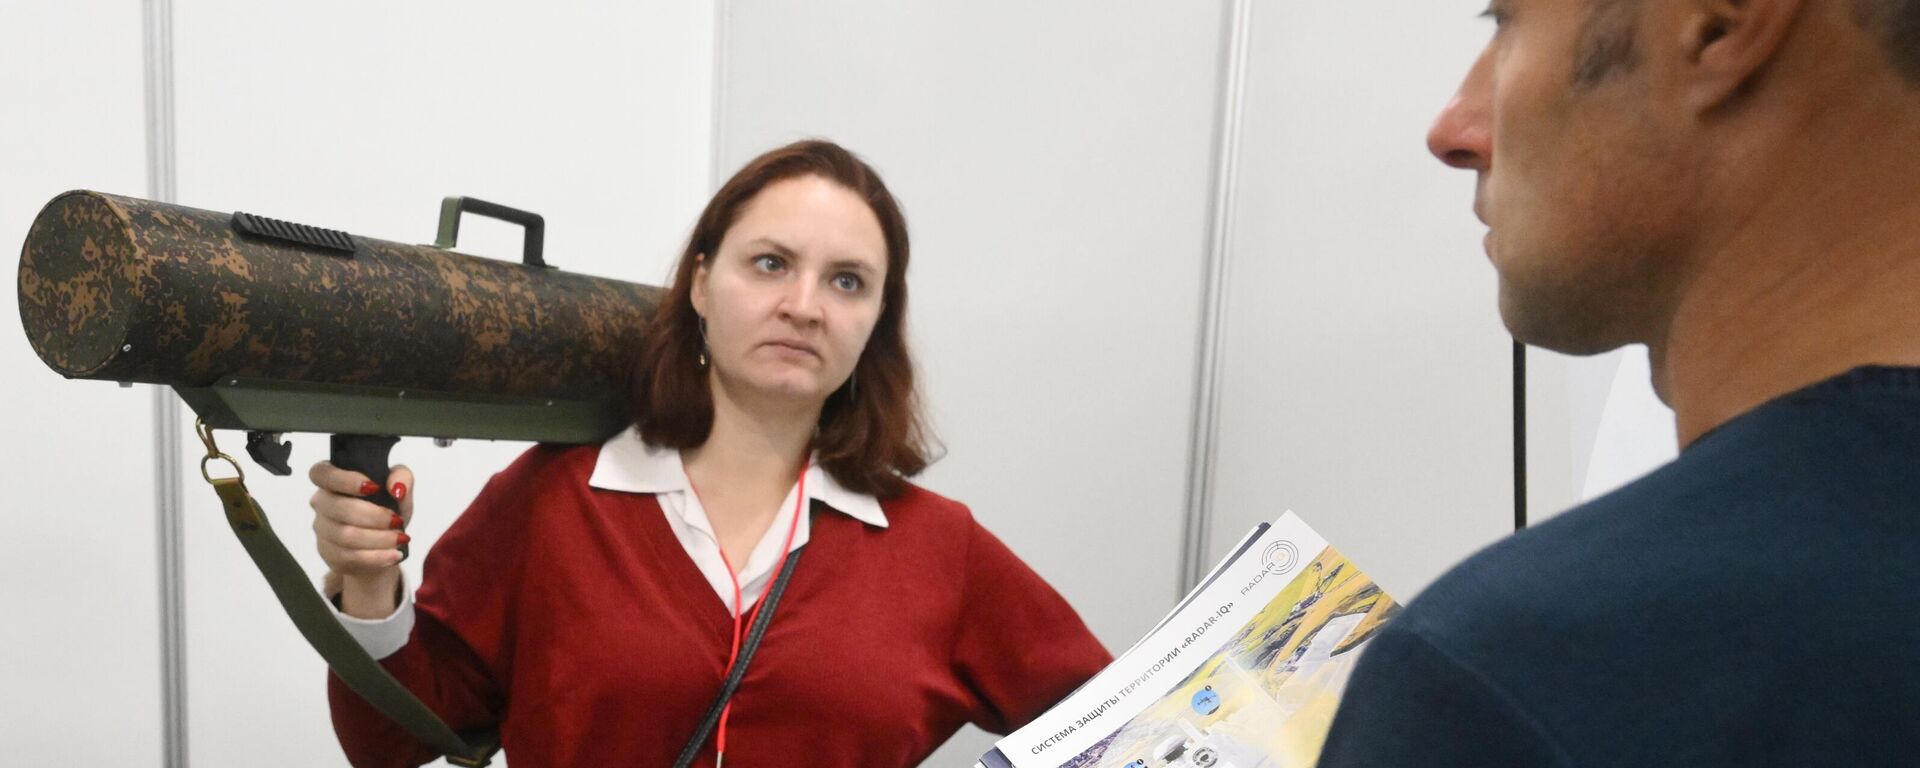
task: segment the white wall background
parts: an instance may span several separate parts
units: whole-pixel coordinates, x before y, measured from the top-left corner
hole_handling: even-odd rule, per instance
[[[394,240],[430,241],[440,196],[465,193],[546,214],[550,260],[565,269],[658,283],[714,181],[760,150],[803,136],[828,135],[872,159],[905,204],[915,243],[911,328],[937,427],[950,452],[922,481],[965,502],[1071,600],[1110,647],[1126,647],[1178,594],[1209,241],[1217,219],[1227,224],[1218,418],[1204,551],[1211,558],[1254,522],[1293,507],[1404,600],[1461,557],[1508,531],[1512,517],[1510,366],[1469,204],[1472,180],[1427,158],[1421,137],[1488,33],[1475,1],[1329,3],[1256,0],[1237,31],[1232,2],[902,4],[871,0],[662,3],[344,2],[317,5],[175,0],[174,37],[178,201],[198,207],[252,212]],[[18,332],[0,334],[6,393],[4,458],[17,506],[0,575],[0,731],[9,764],[159,764],[161,720],[151,390],[62,381],[43,367]],[[140,4],[127,1],[0,1],[0,242],[19,242],[43,201],[73,187],[145,193]],[[193,766],[342,765],[327,722],[321,665],[286,621],[216,513],[185,440],[188,743]],[[1671,426],[1630,353],[1575,361],[1535,351],[1530,358],[1530,498],[1536,519],[1630,478],[1672,454]],[[404,441],[394,457],[421,472],[416,552],[424,552],[486,478],[522,445]],[[317,574],[302,479],[251,482],[292,550]],[[462,250],[514,259],[518,230],[476,218],[463,228]],[[1246,41],[1243,113],[1225,88],[1236,31]],[[969,732],[927,764],[963,765],[989,741]],[[294,436],[297,468],[324,456],[320,436]],[[1222,127],[1240,130],[1238,162],[1220,166]],[[1235,182],[1224,210],[1214,192],[1221,177]]]
[[[8,406],[0,411],[0,462],[10,497],[0,565],[0,761],[12,765],[152,765],[162,750],[158,594],[155,584],[155,462],[150,388],[122,389],[111,383],[63,381],[40,363],[17,325],[0,335],[0,375]],[[40,206],[61,191],[80,186],[141,196],[146,191],[140,12],[129,3],[86,0],[56,3],[0,3],[0,180],[0,244],[15,254]],[[16,324],[18,295],[10,283],[0,299],[0,318]]]
[[[1653,390],[1647,348],[1636,346],[1585,359],[1561,358],[1567,368],[1567,401],[1570,405],[1565,422],[1570,430],[1568,461],[1579,470],[1570,479],[1569,491],[1582,501],[1592,499],[1623,486],[1674,458],[1678,451],[1676,427],[1671,409],[1661,402]]]
[[[1484,229],[1471,217],[1472,176],[1440,165],[1425,152],[1425,130],[1485,41],[1488,31],[1467,0],[1410,3],[1375,1],[1352,3],[1256,3],[1251,22],[1244,130],[1230,269],[1212,551],[1218,556],[1252,525],[1292,508],[1401,600],[1409,598],[1447,566],[1513,528],[1511,343],[1496,313],[1493,274],[1479,248]]]

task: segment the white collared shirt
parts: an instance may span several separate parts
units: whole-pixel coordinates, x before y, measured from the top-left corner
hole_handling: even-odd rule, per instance
[[[613,491],[655,494],[674,534],[727,607],[736,614],[750,607],[764,594],[783,557],[782,546],[795,517],[797,485],[790,489],[779,505],[777,516],[737,572],[743,606],[734,607],[733,582],[708,516],[687,475],[678,449],[650,447],[640,439],[637,429],[630,428],[604,445],[588,484],[594,488]],[[817,464],[811,462],[804,476],[807,496],[868,525],[885,528],[888,523],[875,497],[845,489]],[[810,519],[803,504],[792,542],[796,551],[810,540]]]
[[[781,550],[794,519],[796,486],[787,493],[772,524],[737,571],[742,605],[734,606],[734,584],[710,520],[688,478],[678,449],[649,447],[631,427],[604,443],[588,482],[591,487],[607,491],[654,494],[674,535],[727,608],[735,614],[751,608],[766,591],[784,555]],[[345,628],[377,660],[403,648],[415,624],[412,591],[401,585],[401,601],[394,613],[383,619],[360,619],[335,612]],[[811,463],[804,477],[807,497],[868,525],[884,528],[889,524],[876,498],[844,488],[816,463]],[[803,504],[791,546],[797,551],[809,541],[811,522]]]

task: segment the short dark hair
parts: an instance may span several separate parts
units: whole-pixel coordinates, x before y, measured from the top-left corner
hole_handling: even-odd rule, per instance
[[[1855,0],[1855,14],[1858,21],[1872,34],[1877,36],[1890,64],[1910,83],[1920,86],[1920,3],[1913,0]]]
[[[1573,76],[1574,86],[1583,89],[1596,86],[1616,74],[1630,71],[1638,64],[1638,51],[1635,40],[1637,14],[1640,7],[1640,0],[1594,0],[1577,38]]]
[[[914,367],[904,333],[909,245],[905,216],[876,171],[853,153],[827,140],[805,140],[772,150],[750,161],[716,192],[698,219],[675,270],[675,274],[649,324],[645,348],[630,379],[630,403],[641,437],[649,444],[684,449],[701,446],[710,436],[714,406],[706,373],[697,360],[704,347],[698,317],[690,301],[693,276],[703,254],[711,259],[746,204],[773,182],[811,176],[833,181],[862,198],[878,219],[888,253],[881,312],[847,386],[830,396],[823,408],[814,445],[820,464],[842,487],[885,498],[903,490],[904,481],[929,465],[931,436],[925,425],[914,382]]]
[[[1620,72],[1630,71],[1639,61],[1634,39],[1635,16],[1641,5],[1640,0],[1594,0],[1577,43],[1574,82],[1579,87],[1591,87]],[[1889,64],[1908,82],[1920,87],[1920,0],[1853,0],[1855,20],[1870,34],[1877,38]]]

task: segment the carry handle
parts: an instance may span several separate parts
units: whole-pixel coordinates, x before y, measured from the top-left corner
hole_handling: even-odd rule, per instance
[[[522,225],[525,231],[523,257],[524,265],[536,267],[548,267],[543,257],[544,219],[541,215],[470,197],[449,196],[443,200],[435,246],[444,249],[452,249],[456,245],[461,217],[464,212]]]

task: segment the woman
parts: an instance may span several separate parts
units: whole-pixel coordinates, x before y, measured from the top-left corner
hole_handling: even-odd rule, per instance
[[[513,766],[669,766],[694,732],[737,651],[740,625],[769,587],[789,551],[801,551],[769,629],[700,765],[714,765],[723,746],[732,765],[913,766],[967,722],[1001,733],[1040,713],[1111,660],[1070,607],[959,504],[905,482],[929,462],[904,333],[908,240],[903,216],[874,170],[836,144],[809,140],[775,150],[749,163],[719,191],[701,215],[651,327],[632,390],[635,427],[599,446],[534,448],[493,479],[427,557],[418,597],[410,602],[397,568],[412,476],[397,467],[389,481],[402,516],[356,497],[379,490],[362,476],[322,464],[314,466],[316,533],[345,622],[377,658],[456,729],[497,724]],[[434,756],[333,679],[329,689],[336,731],[355,765],[418,765]]]

